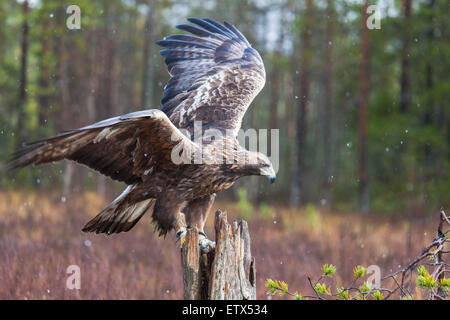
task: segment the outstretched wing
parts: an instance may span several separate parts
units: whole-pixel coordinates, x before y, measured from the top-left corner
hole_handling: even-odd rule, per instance
[[[118,181],[122,181],[128,184],[133,184],[142,180],[142,176],[151,172],[154,166],[169,167],[174,165],[172,158],[172,150],[179,145],[187,151],[186,147],[195,147],[194,143],[183,135],[170,121],[162,111],[155,109],[132,113],[109,119],[75,130],[63,133],[52,138],[32,143],[14,155],[9,167],[12,169],[32,164],[35,165],[65,159],[74,160]]]
[[[265,71],[262,59],[257,51],[253,49],[245,37],[232,25],[226,22],[223,25],[211,19],[190,18],[189,21],[197,25],[180,25],[176,27],[192,34],[178,34],[169,36],[156,43],[166,48],[159,53],[164,56],[171,78],[165,88],[162,100],[162,109],[168,116],[174,124],[181,128],[193,128],[194,121],[202,121],[203,128],[213,128],[223,130],[231,130],[235,136],[241,126],[242,119],[250,103],[263,87],[265,82]]]

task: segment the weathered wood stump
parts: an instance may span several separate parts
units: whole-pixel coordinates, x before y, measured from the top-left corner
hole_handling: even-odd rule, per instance
[[[208,253],[201,252],[199,245],[199,236],[196,228],[189,229],[186,236],[181,252],[183,272],[184,292],[184,298],[188,300],[210,299],[211,300],[252,300],[256,299],[256,279],[255,262],[250,250],[250,239],[247,222],[243,220],[239,222],[235,221],[230,225],[227,220],[226,212],[221,212],[219,209],[215,214],[215,235],[216,247]]]

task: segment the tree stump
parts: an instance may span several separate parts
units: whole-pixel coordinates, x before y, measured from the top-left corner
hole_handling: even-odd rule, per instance
[[[235,221],[230,225],[227,220],[226,212],[218,210],[215,214],[215,236],[216,246],[208,254],[201,252],[199,245],[199,236],[196,228],[188,229],[186,237],[181,252],[183,272],[184,292],[184,299],[189,300],[256,300],[256,279],[255,262],[250,250],[250,239],[247,222],[243,220],[239,222]]]

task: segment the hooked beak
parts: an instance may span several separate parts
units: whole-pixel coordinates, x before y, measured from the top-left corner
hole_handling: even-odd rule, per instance
[[[276,175],[274,170],[272,166],[268,167],[265,167],[261,168],[260,173],[261,171],[261,175],[266,176],[267,176],[271,184],[276,180]]]
[[[274,176],[270,176],[268,177],[271,184],[273,184],[274,183],[276,179],[276,175],[272,175]]]

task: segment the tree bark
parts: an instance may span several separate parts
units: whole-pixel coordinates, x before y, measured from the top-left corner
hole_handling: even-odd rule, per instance
[[[305,199],[303,185],[305,166],[306,144],[306,140],[307,130],[306,126],[307,106],[309,99],[310,73],[310,60],[311,38],[312,16],[312,9],[313,5],[312,0],[307,0],[306,3],[305,20],[305,24],[302,29],[301,36],[301,42],[302,48],[301,52],[300,73],[300,94],[298,106],[299,110],[297,114],[297,179],[299,200],[298,200],[299,204],[304,203]]]
[[[62,33],[58,38],[58,71],[59,93],[58,97],[60,108],[59,132],[80,127],[87,122],[86,96],[85,83],[83,80],[86,76],[88,64],[86,64],[87,58],[83,49],[76,40],[78,35],[80,38],[86,34],[80,35],[72,33]],[[69,195],[74,192],[79,192],[85,187],[86,169],[72,161],[66,160],[64,164],[63,189],[63,195]],[[58,26],[65,22],[63,16],[59,16]]]
[[[425,92],[426,100],[425,111],[423,117],[423,126],[426,127],[432,125],[433,121],[434,101],[433,93],[434,83],[433,79],[434,75],[433,65],[434,65],[433,57],[430,55],[427,59],[425,73]],[[430,13],[429,20],[429,25],[428,29],[426,33],[427,45],[429,51],[431,51],[433,47],[434,43],[434,26],[433,19],[436,1],[434,0],[429,0],[427,4]],[[428,168],[432,167],[432,155],[433,151],[431,146],[427,141],[424,146],[424,157],[425,163],[424,165],[427,170],[424,170],[423,183],[427,182],[429,179],[429,172]]]
[[[368,203],[368,184],[367,151],[367,134],[368,112],[369,79],[369,38],[368,29],[366,25],[368,14],[367,15],[368,0],[365,0],[362,7],[361,18],[361,54],[359,79],[360,81],[360,93],[358,125],[359,137],[359,194],[360,210],[364,213],[368,211],[369,204]]]
[[[282,29],[278,36],[276,48],[274,50],[273,57],[274,61],[271,72],[270,79],[270,112],[269,127],[272,129],[278,129],[278,108],[280,97],[280,91],[281,67],[282,69],[281,60],[281,52],[284,40],[284,33]],[[280,25],[283,25],[284,20],[281,15],[280,20]]]
[[[153,55],[152,48],[154,40],[155,17],[156,5],[152,0],[149,0],[147,6],[148,11],[147,16],[145,30],[143,57],[143,74],[142,83],[141,100],[141,104],[142,108],[150,108],[152,103],[152,53]]]
[[[325,94],[323,116],[323,152],[324,162],[322,183],[323,187],[323,195],[330,205],[330,190],[331,160],[332,154],[331,150],[332,144],[331,126],[333,97],[333,90],[332,86],[333,80],[333,37],[334,29],[333,31],[334,23],[334,5],[333,0],[328,0],[327,5],[327,17],[328,17],[326,29],[326,43],[325,90]]]
[[[151,0],[147,0],[147,13],[145,29],[145,34],[143,48],[142,63],[143,69],[141,95],[141,107],[145,109],[147,108],[151,108],[155,102],[154,100],[156,96],[154,93],[155,72],[154,65],[154,53],[153,49],[155,38],[161,31],[161,14],[164,4]]]
[[[184,293],[184,299],[189,300],[252,300],[256,299],[256,279],[255,262],[250,251],[250,238],[246,221],[228,223],[226,213],[218,210],[215,215],[215,224],[216,246],[213,250],[206,254],[201,252],[198,244],[199,236],[196,228],[189,229],[182,247],[181,255],[183,271]]]
[[[116,22],[118,18],[117,11],[113,5],[105,7],[104,22],[104,28],[101,29],[100,38],[99,58],[100,62],[98,76],[93,79],[97,85],[98,93],[96,97],[96,105],[95,109],[97,121],[110,117],[115,114],[117,114],[119,85],[119,72],[117,60],[118,51],[117,40],[117,35],[115,30]],[[113,193],[113,186],[104,175],[97,173],[96,178],[96,189],[99,194],[106,198]]]
[[[400,112],[405,113],[408,111],[410,102],[410,93],[409,70],[409,42],[410,32],[409,30],[410,26],[411,4],[411,0],[405,0],[403,4],[404,14],[404,20],[403,43],[402,53],[401,68],[401,75],[400,84],[401,88],[400,99]]]
[[[50,95],[49,91],[51,71],[49,63],[49,56],[51,49],[51,45],[49,32],[50,28],[50,21],[46,19],[43,23],[42,29],[43,37],[41,45],[42,46],[40,60],[39,88],[38,98],[39,110],[39,123],[41,127],[46,127],[49,122],[49,117]]]
[[[29,6],[27,0],[22,3],[22,13],[23,19],[22,28],[21,51],[20,75],[19,98],[19,112],[17,126],[16,131],[16,150],[21,149],[23,141],[27,139],[24,135],[25,131],[23,127],[26,122],[25,119],[26,115],[25,108],[27,97],[27,77],[28,59],[27,61],[28,53],[28,46],[29,26],[28,22],[29,16]]]

